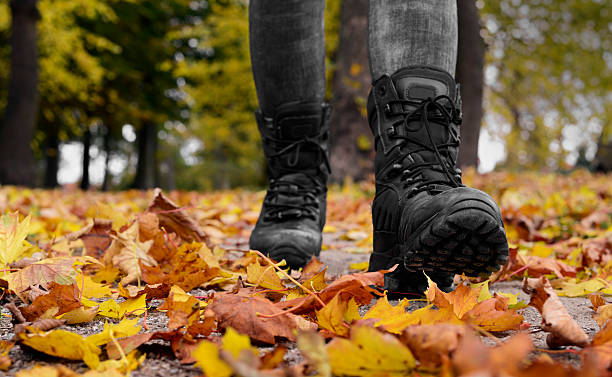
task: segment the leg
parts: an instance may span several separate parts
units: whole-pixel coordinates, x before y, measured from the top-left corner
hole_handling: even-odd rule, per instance
[[[251,0],[249,7],[249,29],[252,70],[261,109],[266,116],[272,116],[276,108],[283,104],[296,101],[323,102],[325,91],[324,0]]]
[[[270,183],[257,224],[250,237],[250,247],[265,253],[277,261],[285,259],[290,267],[299,268],[320,251],[322,239],[321,233],[325,220],[327,180],[329,172],[328,149],[328,134],[329,106],[323,102],[325,89],[324,0],[251,0],[249,14],[252,68],[261,109],[255,113],[267,162]]]
[[[368,117],[376,142],[375,168],[377,191],[372,207],[374,231],[374,251],[370,260],[370,269],[375,270],[400,265],[397,270],[385,276],[385,288],[391,292],[424,291],[428,283],[423,271],[443,288],[450,288],[454,274],[466,273],[470,276],[491,272],[506,261],[508,248],[500,211],[493,199],[485,193],[464,186],[461,181],[461,172],[456,166],[459,143],[460,95],[453,77],[457,52],[457,12],[455,0],[370,0],[369,39],[370,64],[374,81],[368,102]]]
[[[404,67],[419,65],[433,66],[450,73],[454,73],[456,64],[458,31],[457,22],[457,6],[455,0],[370,0],[368,31],[369,57],[371,73],[374,80],[385,74],[390,74]]]

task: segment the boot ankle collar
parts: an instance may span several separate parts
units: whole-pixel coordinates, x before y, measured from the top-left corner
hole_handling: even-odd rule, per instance
[[[391,149],[403,143],[402,139],[394,138],[403,130],[398,130],[388,118],[397,118],[393,114],[398,112],[396,107],[401,106],[403,111],[417,108],[419,103],[435,100],[442,96],[446,98],[442,100],[447,102],[446,97],[452,101],[446,105],[457,115],[451,122],[461,124],[461,102],[459,87],[449,73],[434,67],[424,66],[411,66],[400,69],[391,75],[384,75],[377,79],[373,84],[368,101],[369,122],[375,137],[380,140],[385,155],[389,153]],[[428,118],[433,114],[427,114]],[[396,102],[407,102],[401,104]]]

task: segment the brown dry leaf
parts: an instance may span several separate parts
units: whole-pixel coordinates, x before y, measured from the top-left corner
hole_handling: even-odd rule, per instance
[[[601,306],[605,305],[606,303],[605,299],[602,297],[600,293],[593,293],[589,294],[589,299],[592,304],[593,308],[593,310],[597,311],[597,309]]]
[[[188,296],[187,300],[180,299],[174,300],[175,296],[175,292],[171,292],[166,300],[157,310],[167,310],[167,315],[169,319],[168,324],[168,329],[173,330],[184,326],[188,326],[192,324],[199,318],[200,312],[200,303],[194,296]]]
[[[62,285],[52,282],[49,287],[49,293],[37,297],[30,306],[21,307],[20,310],[25,318],[31,322],[41,318],[43,319],[50,318],[60,315],[81,307],[80,294],[76,284],[68,285]]]
[[[569,314],[550,284],[546,277],[538,278],[526,278],[523,282],[523,291],[531,295],[530,305],[536,308],[542,316],[542,323],[541,328],[545,331],[550,332],[547,338],[547,344],[552,348],[569,345],[576,345],[582,347],[586,346],[589,342],[589,338]]]
[[[554,274],[558,277],[575,277],[577,272],[576,268],[553,258],[543,257],[532,255],[519,255],[517,248],[510,248],[509,257],[506,267],[504,269],[507,274],[511,274],[522,269],[531,277],[538,277],[546,275]]]
[[[612,233],[610,232],[605,235],[600,237],[585,240],[581,245],[583,258],[583,264],[587,266],[604,265],[612,260]]]
[[[270,344],[275,344],[275,338],[284,338],[295,341],[295,331],[303,325],[303,318],[290,313],[284,314],[274,318],[267,318],[258,316],[257,314],[270,315],[278,314],[280,311],[271,301],[257,296],[251,297],[229,293],[223,293],[215,295],[208,307],[211,310],[215,313],[219,328],[231,327],[255,340]],[[313,323],[312,327],[317,327]]]
[[[459,343],[451,358],[451,362],[456,376],[521,376],[520,372],[526,360],[528,355],[534,348],[531,338],[526,334],[519,334],[514,336],[503,344],[494,348],[489,348],[485,346],[479,338],[470,333],[466,333]]]
[[[469,330],[466,326],[462,325],[446,324],[436,324],[434,325],[429,325],[411,326],[405,329],[400,338],[402,342],[410,349],[415,357],[421,364],[427,368],[435,368],[440,366],[446,361],[450,359],[450,355],[456,350],[460,342]]]
[[[15,325],[13,332],[16,334],[21,333],[28,331],[32,332],[37,331],[48,331],[54,329],[67,323],[68,322],[64,319],[47,318],[49,319],[40,319],[33,322],[28,322],[22,323]]]
[[[320,261],[317,257],[313,255],[307,264],[306,264],[302,270],[301,275],[301,280],[305,280],[316,274],[320,272],[326,267],[325,264]]]
[[[177,336],[182,337],[182,333],[178,330],[172,331],[159,331],[155,332],[141,333],[117,339],[117,344],[119,344],[124,353],[129,353],[136,349],[140,346],[152,340],[161,339],[167,341],[169,341]],[[118,359],[121,357],[121,353],[114,342],[111,342],[106,345],[106,351],[109,359]]]
[[[125,285],[134,282],[142,278],[142,271],[140,267],[141,263],[150,266],[157,266],[157,261],[147,253],[154,242],[150,240],[142,243],[139,239],[139,230],[138,223],[134,222],[129,228],[113,237],[116,243],[120,245],[120,252],[112,257],[112,261],[113,265],[119,268],[127,274],[120,282]]]
[[[84,228],[85,231],[77,237],[81,239],[85,247],[86,253],[88,255],[95,258],[101,258],[106,251],[110,246],[112,242],[111,234],[112,230],[112,221],[99,219],[94,219],[93,224],[89,227]]]
[[[2,279],[7,281],[9,289],[16,293],[24,302],[27,302],[23,293],[32,287],[37,286],[46,289],[54,282],[58,284],[73,284],[80,275],[77,267],[87,264],[96,264],[101,265],[101,263],[95,259],[88,256],[75,256],[73,257],[65,257],[47,258],[27,266],[16,272],[3,276]]]
[[[184,240],[190,242],[196,241],[200,242],[207,241],[207,237],[205,233],[194,219],[178,206],[164,195],[160,188],[156,188],[154,192],[154,197],[147,210],[149,212],[155,213],[158,217],[160,226],[164,227],[169,232],[173,232],[177,234]]]

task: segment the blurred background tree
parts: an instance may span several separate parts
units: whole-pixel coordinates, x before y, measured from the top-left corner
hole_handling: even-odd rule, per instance
[[[84,190],[92,184],[102,188],[163,188],[208,189],[240,186],[261,187],[265,184],[265,166],[253,113],[258,106],[251,76],[248,46],[248,0],[25,0],[0,3],[0,132],[6,136],[1,139],[0,183],[54,186],[77,181]],[[612,93],[612,15],[603,0],[572,0],[564,2],[540,0],[502,0],[493,2],[467,0],[458,2],[459,28],[459,53],[456,76],[463,88],[464,116],[460,165],[477,166],[480,159],[488,162],[486,169],[493,168],[491,151],[504,150],[497,168],[560,170],[569,164],[610,169]],[[372,141],[365,117],[365,105],[370,83],[366,45],[367,0],[326,1],[327,96],[336,108],[332,120],[332,162],[335,180],[362,179],[371,173]],[[22,94],[30,110],[15,105]],[[30,33],[10,32],[26,25]],[[10,48],[16,37],[22,49]],[[29,51],[21,40],[30,37]],[[487,136],[479,149],[479,134]],[[11,56],[19,62],[11,65]]]

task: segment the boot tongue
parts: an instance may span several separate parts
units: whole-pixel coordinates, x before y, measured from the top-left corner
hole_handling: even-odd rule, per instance
[[[415,102],[414,109],[423,101],[429,99],[434,99],[439,96],[444,95],[448,96],[455,102],[455,81],[448,73],[433,69],[417,67],[419,68],[408,68],[398,71],[391,77],[399,98]],[[421,119],[408,122],[406,131],[407,135],[407,150],[416,149],[421,150],[410,154],[414,163],[430,163],[440,164],[434,152],[429,150],[422,150],[421,145],[427,145],[433,149],[432,140],[435,145],[440,145],[448,143],[450,136],[449,125],[429,120],[429,133],[424,123]],[[422,173],[430,179],[439,180],[446,180],[445,173],[429,170]],[[429,106],[430,111],[434,111],[434,105]],[[440,101],[445,104],[445,100]]]
[[[441,95],[446,95],[455,101],[455,84],[453,79],[448,73],[438,70],[427,68],[405,68],[393,74],[392,78],[399,98],[414,101],[420,101],[429,98],[434,98]]]

